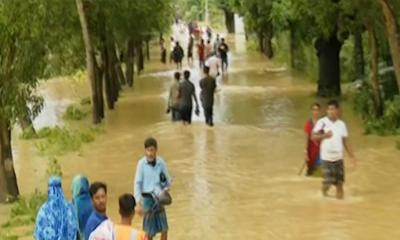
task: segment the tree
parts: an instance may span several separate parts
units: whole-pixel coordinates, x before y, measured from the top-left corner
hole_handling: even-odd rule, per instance
[[[2,0],[0,4],[0,45],[2,46],[0,50],[0,201],[5,201],[14,199],[18,197],[19,191],[14,167],[11,140],[11,134],[12,128],[15,122],[19,117],[29,115],[29,117],[35,117],[41,109],[42,103],[42,99],[34,93],[39,78],[44,76],[46,62],[49,58],[50,50],[56,42],[51,38],[53,29],[50,29],[57,24],[52,20],[57,10],[58,2],[51,4],[43,0]]]
[[[267,57],[271,59],[273,57],[274,53],[272,45],[272,40],[274,35],[274,31],[273,24],[271,20],[271,15],[273,0],[241,0],[240,3],[236,3],[235,5],[241,15],[243,15],[245,20],[246,28],[248,30],[252,33],[256,34],[259,43],[259,47],[260,51],[264,53]]]
[[[83,0],[76,0],[76,4],[78,12],[82,30],[82,34],[84,42],[85,48],[86,58],[87,72],[87,76],[91,86],[92,96],[92,105],[93,123],[96,124],[100,123],[102,118],[101,113],[102,110],[99,109],[102,101],[98,99],[102,97],[102,91],[100,81],[98,77],[96,77],[96,69],[98,68],[96,63],[94,47],[93,46],[92,39],[87,18],[87,13],[88,7],[84,8]]]
[[[387,34],[391,52],[391,54],[394,66],[397,82],[398,87],[400,88],[400,41],[399,36],[400,32],[399,31],[395,13],[394,8],[394,6],[390,0],[379,0],[379,3],[382,9],[382,11],[384,16]]]

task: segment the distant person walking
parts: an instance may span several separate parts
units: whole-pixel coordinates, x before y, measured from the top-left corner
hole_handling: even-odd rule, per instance
[[[169,63],[172,63],[173,59],[173,53],[175,46],[175,41],[173,37],[171,37],[170,40],[170,48],[169,59]]]
[[[187,55],[188,53],[187,59],[188,57],[188,62],[189,66],[192,66],[193,64],[193,56],[194,42],[194,38],[191,34],[189,38],[188,48]]]
[[[311,107],[312,112],[312,116],[305,124],[304,129],[306,137],[306,141],[304,153],[305,153],[305,159],[307,167],[307,171],[306,175],[309,176],[313,175],[313,174],[318,167],[320,163],[320,150],[319,141],[314,140],[312,139],[313,133],[313,129],[319,119],[320,115],[320,106],[318,103],[314,103]]]
[[[181,75],[180,72],[175,72],[174,77],[174,82],[170,88],[169,94],[168,105],[167,113],[171,113],[172,117],[172,121],[177,121],[181,120],[180,113],[180,109],[179,92]]]
[[[180,45],[177,41],[173,51],[173,59],[176,65],[178,70],[181,70],[182,68],[182,62],[184,55],[184,51],[182,47]]]
[[[160,40],[160,44],[161,58],[161,62],[165,64],[167,60],[166,61],[167,55],[167,50],[165,45],[165,41],[164,38],[161,37]]]
[[[207,40],[207,43],[205,49],[205,60],[209,58],[211,55],[213,51],[213,45],[211,44],[211,40]]]
[[[336,186],[336,195],[337,199],[343,199],[344,195],[343,185],[345,180],[345,172],[343,158],[344,160],[344,151],[345,149],[353,161],[354,167],[356,163],[353,152],[350,146],[348,138],[348,131],[346,125],[339,117],[339,104],[335,99],[328,102],[327,116],[319,120],[316,124],[313,130],[313,140],[321,141],[321,146],[320,146],[323,177],[324,177],[322,191],[324,196],[328,196],[328,191],[331,185]]]
[[[204,43],[204,41],[205,40],[201,39],[199,44],[198,45],[198,49],[199,65],[201,70],[204,66],[205,60],[205,47],[206,47]]]
[[[209,68],[209,75],[214,78],[216,79],[219,76],[221,72],[221,59],[217,57],[215,53],[212,53],[210,57],[205,61],[205,66]]]
[[[227,71],[228,65],[228,56],[229,48],[227,44],[226,45],[225,40],[223,37],[221,40],[221,44],[219,45],[218,50],[222,63],[222,68],[223,72]]]
[[[214,98],[216,87],[217,87],[215,78],[209,75],[210,68],[206,66],[204,68],[204,72],[205,76],[204,78],[200,80],[201,96],[200,94],[201,101],[204,111],[205,120],[207,125],[211,127],[214,125],[213,120],[213,112]]]
[[[219,47],[221,43],[220,35],[218,34],[217,33],[216,38],[214,42],[214,45],[213,46],[214,52],[218,53]]]
[[[198,103],[195,91],[195,87],[193,83],[189,80],[190,76],[190,72],[186,70],[185,72],[184,70],[184,79],[180,84],[179,91],[180,113],[181,118],[184,124],[191,124],[192,120],[193,100],[195,101],[196,105],[196,109],[195,111],[198,116],[199,112],[199,103]]]

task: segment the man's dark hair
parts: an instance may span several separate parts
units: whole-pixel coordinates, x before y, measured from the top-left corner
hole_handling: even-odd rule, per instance
[[[207,43],[210,44],[212,42],[209,40],[207,40]]]
[[[174,74],[174,78],[178,80],[180,79],[181,73],[179,72],[175,72]]]
[[[144,147],[146,148],[153,147],[157,148],[157,142],[155,138],[151,137],[150,137],[146,139],[144,143]]]
[[[190,71],[186,70],[184,72],[184,77],[185,79],[189,79],[190,75]]]
[[[204,66],[203,70],[204,74],[207,74],[208,75],[210,71],[210,68],[208,66]]]
[[[319,103],[315,102],[311,105],[311,108],[316,107],[318,107],[320,110],[321,107]]]
[[[176,41],[176,46],[179,46],[179,41]]]
[[[339,108],[339,102],[337,100],[331,99],[333,100],[329,100],[327,105],[329,106],[333,106],[337,108]]]
[[[225,40],[225,38],[221,38],[221,41],[224,42]]]
[[[130,217],[134,213],[135,205],[136,207],[136,202],[134,196],[131,194],[126,193],[126,194],[121,195],[119,198],[119,212],[122,217]]]
[[[90,185],[89,192],[92,199],[94,195],[101,189],[103,189],[107,195],[107,185],[105,183],[101,182],[95,182]]]

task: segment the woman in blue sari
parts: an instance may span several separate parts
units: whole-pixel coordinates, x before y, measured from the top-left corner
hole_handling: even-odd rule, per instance
[[[87,177],[78,175],[73,179],[71,188],[72,192],[72,202],[75,208],[79,222],[79,229],[80,239],[85,239],[83,235],[86,224],[89,217],[93,211],[93,207],[92,202],[89,191],[89,182]]]
[[[78,222],[76,214],[73,205],[68,202],[64,197],[64,195],[61,184],[61,179],[58,177],[50,177],[48,184],[48,199],[41,207],[36,218],[35,235],[35,240],[72,240],[76,239],[78,230]]]

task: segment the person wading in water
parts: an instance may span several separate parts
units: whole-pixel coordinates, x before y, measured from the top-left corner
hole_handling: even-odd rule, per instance
[[[331,185],[336,186],[336,199],[343,199],[344,197],[343,185],[345,180],[345,173],[343,160],[344,158],[344,149],[346,150],[352,160],[355,167],[356,165],[353,152],[349,143],[347,127],[343,121],[339,119],[339,104],[335,99],[328,102],[327,116],[319,120],[316,124],[313,130],[313,141],[321,141],[321,148],[320,146],[323,176],[324,180],[323,181],[322,191],[324,196],[328,196],[328,191]]]
[[[200,80],[201,96],[201,101],[204,111],[204,113],[207,126],[208,124],[211,128],[214,125],[213,120],[213,114],[214,96],[217,85],[216,84],[216,79],[213,77],[209,75],[210,68],[206,66],[204,68],[204,72],[205,76],[204,78]]]
[[[319,119],[320,115],[320,104],[316,103],[314,103],[311,107],[312,112],[312,116],[305,124],[304,129],[306,137],[306,143],[304,152],[305,154],[305,159],[307,167],[307,171],[306,175],[309,176],[313,175],[313,174],[317,168],[320,163],[319,156],[320,149],[319,142],[312,139],[312,132],[315,125]]]
[[[138,210],[139,213],[144,212],[143,225],[143,229],[150,240],[158,233],[161,233],[161,240],[167,240],[168,230],[167,216],[165,209],[153,196],[161,196],[164,192],[168,192],[171,184],[171,179],[165,162],[161,157],[157,156],[158,145],[156,139],[152,138],[146,139],[144,144],[145,150],[145,156],[139,160],[137,165],[134,186],[135,199],[139,203]]]
[[[196,96],[194,84],[189,80],[190,76],[190,72],[186,70],[184,72],[184,80],[180,83],[179,92],[180,112],[180,116],[182,120],[185,125],[190,124],[191,124],[192,120],[193,100],[194,100],[196,104],[196,108],[195,111],[196,115],[199,115],[199,104]]]
[[[174,82],[170,88],[167,113],[169,113],[171,112],[173,122],[181,120],[180,115],[180,109],[179,94],[180,80],[181,76],[180,72],[175,72],[174,77],[175,78]]]

